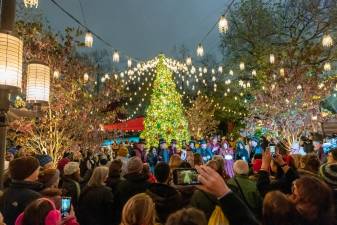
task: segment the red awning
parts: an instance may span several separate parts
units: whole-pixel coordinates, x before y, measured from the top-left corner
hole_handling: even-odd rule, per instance
[[[132,132],[143,131],[144,129],[144,117],[141,117],[137,118],[118,123],[106,125],[104,125],[104,130],[107,131],[119,130],[126,131],[134,131]]]

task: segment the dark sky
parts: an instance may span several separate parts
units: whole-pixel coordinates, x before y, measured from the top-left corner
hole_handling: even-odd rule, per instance
[[[140,59],[152,58],[160,52],[171,55],[175,45],[179,46],[184,44],[195,53],[195,48],[197,44],[209,30],[223,12],[228,3],[228,0],[81,0],[84,9],[85,17],[88,26],[112,44],[117,49],[123,53]],[[62,31],[67,26],[76,26],[76,24],[62,12],[49,0],[39,0],[40,3],[39,7],[53,28],[58,31]],[[60,4],[78,18],[82,20],[79,0],[57,0]],[[216,28],[208,37],[204,43],[206,52],[216,53],[218,44],[219,36]],[[108,48],[95,38],[94,43],[95,48]]]

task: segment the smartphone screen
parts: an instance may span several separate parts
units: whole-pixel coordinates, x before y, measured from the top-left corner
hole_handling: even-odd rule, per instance
[[[201,183],[198,180],[198,173],[196,169],[186,168],[188,169],[175,169],[173,172],[173,180],[175,185],[196,185]]]
[[[276,152],[276,150],[275,145],[271,145],[269,146],[270,152],[273,156]]]
[[[69,215],[71,210],[71,197],[62,197],[61,200],[61,211],[62,217],[65,217]]]

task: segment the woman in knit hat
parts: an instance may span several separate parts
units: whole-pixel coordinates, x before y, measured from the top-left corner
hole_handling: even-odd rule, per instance
[[[64,170],[64,174],[62,188],[65,196],[71,197],[72,199],[72,203],[75,208],[76,209],[81,190],[80,189],[80,185],[79,183],[81,178],[80,177],[80,170],[79,163],[75,162],[70,162],[65,165]]]

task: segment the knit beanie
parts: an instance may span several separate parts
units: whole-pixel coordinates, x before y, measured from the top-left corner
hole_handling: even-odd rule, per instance
[[[46,187],[50,187],[58,181],[60,176],[60,173],[58,169],[46,169],[42,171],[41,170],[39,177],[39,182],[43,183],[45,186]]]
[[[52,158],[48,155],[36,155],[36,159],[37,158],[39,162],[41,167],[43,167],[49,163],[52,162]]]
[[[66,164],[64,168],[64,175],[71,175],[79,171],[80,170],[79,163],[77,162],[70,162]]]
[[[143,163],[140,158],[135,156],[135,157],[130,158],[128,162],[127,163],[127,173],[129,174],[134,173],[138,173],[142,172],[143,167]]]
[[[22,157],[12,160],[9,165],[9,171],[10,177],[14,180],[23,180],[25,179],[34,173],[40,166],[39,162],[36,158],[29,156],[27,157]]]
[[[337,163],[333,163],[331,164],[325,164],[320,167],[320,174],[322,178],[325,182],[331,186],[337,187]]]

